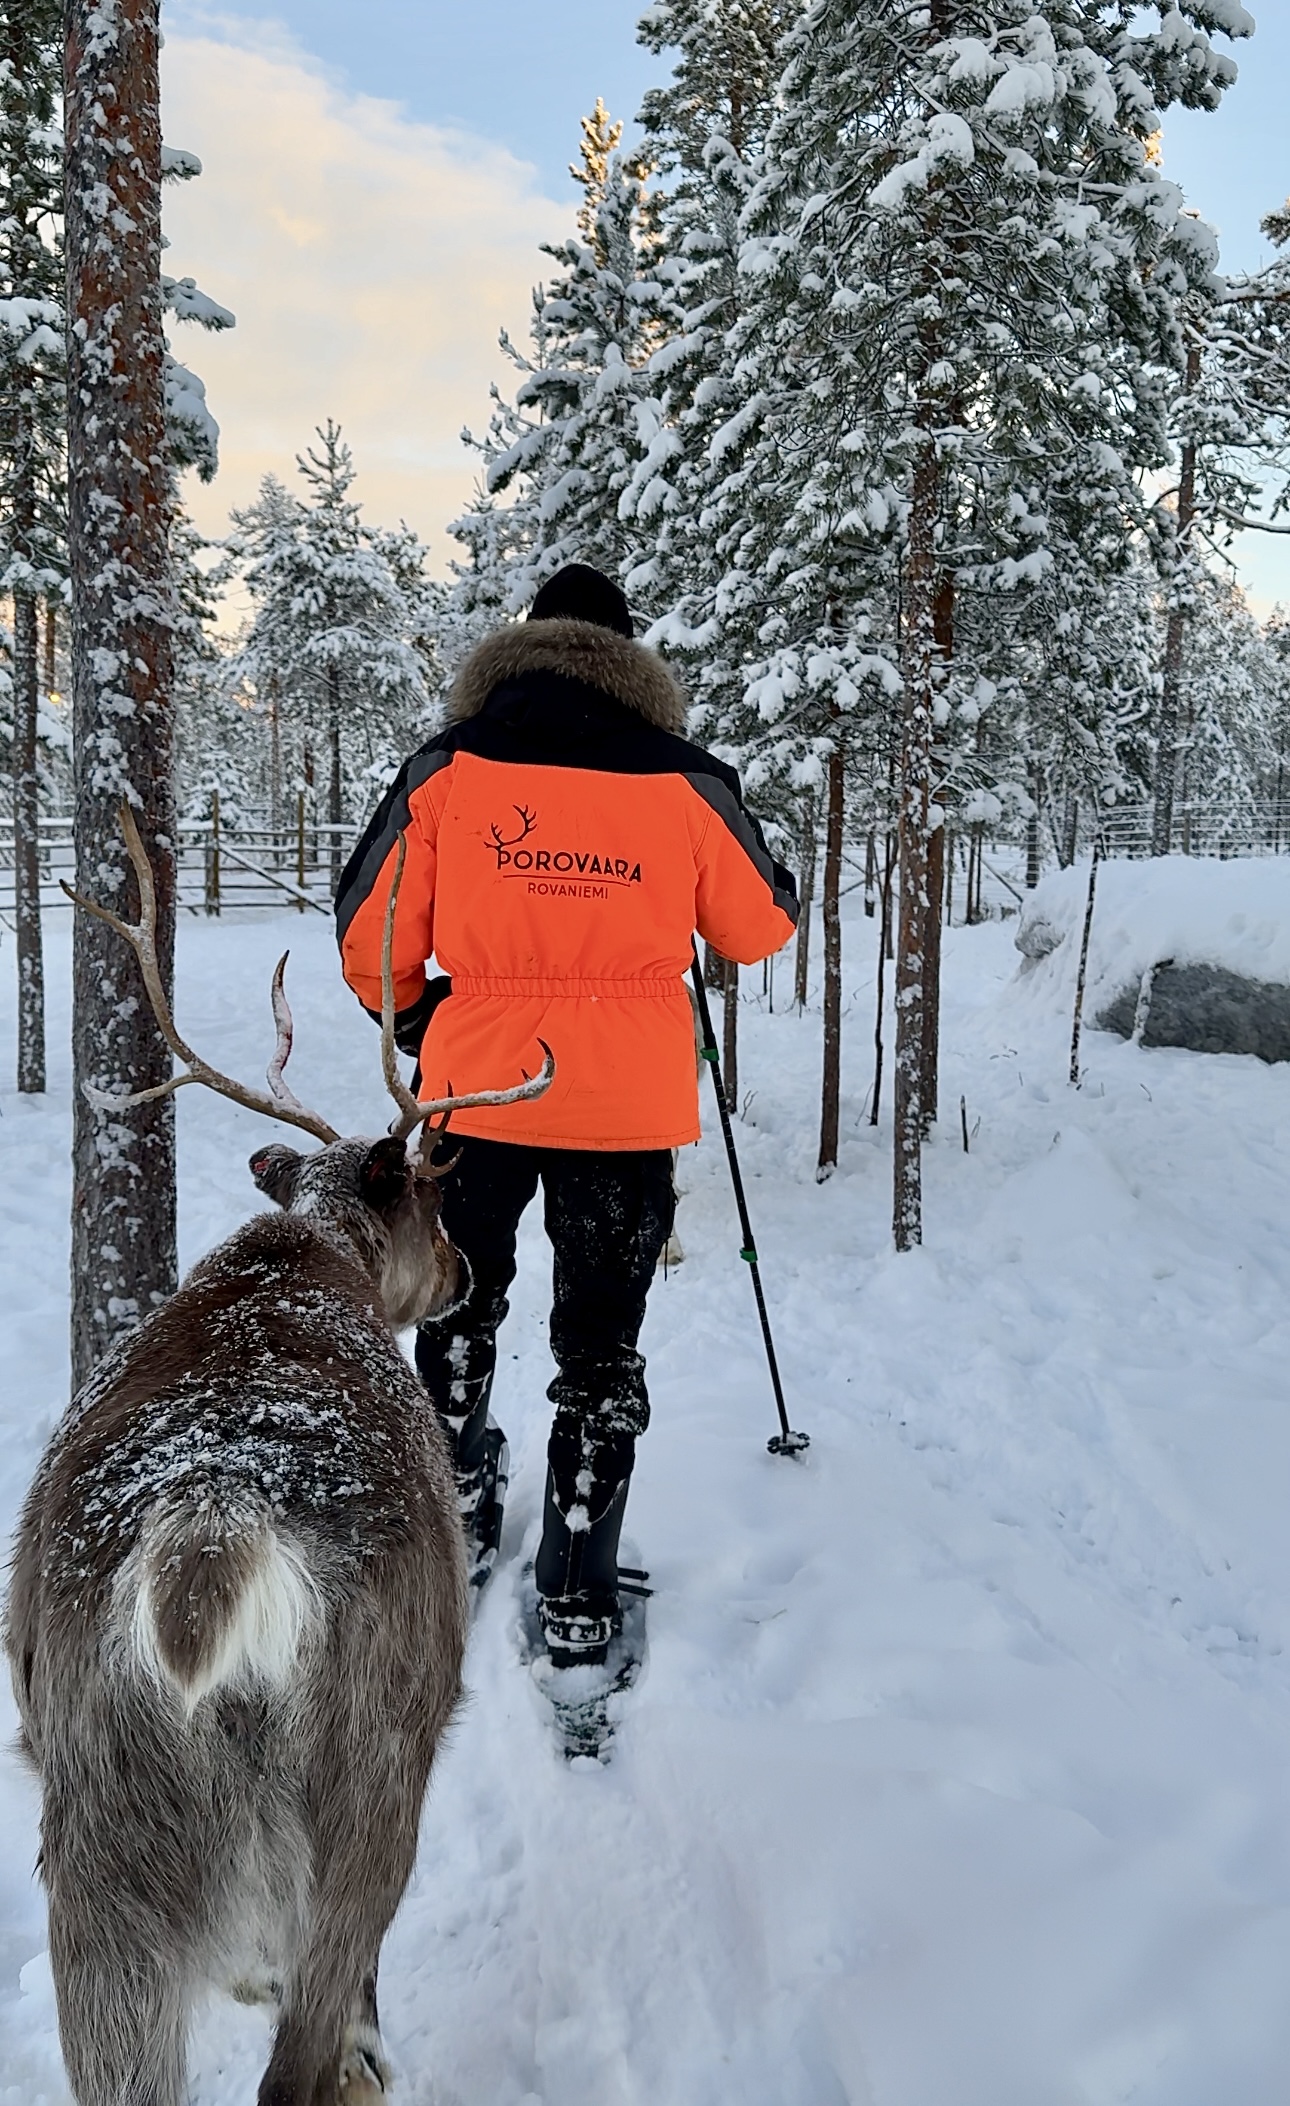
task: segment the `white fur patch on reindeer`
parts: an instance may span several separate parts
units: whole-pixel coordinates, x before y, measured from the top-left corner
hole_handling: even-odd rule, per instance
[[[221,1541],[205,1543],[200,1510],[173,1510],[152,1514],[136,1554],[121,1571],[118,1582],[119,1605],[128,1618],[128,1648],[136,1664],[157,1683],[177,1691],[189,1716],[207,1695],[223,1689],[285,1688],[297,1675],[301,1652],[323,1617],[323,1602],[299,1546],[262,1517],[253,1529],[228,1531]]]

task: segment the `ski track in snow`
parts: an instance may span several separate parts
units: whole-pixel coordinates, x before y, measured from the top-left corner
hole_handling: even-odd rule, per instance
[[[942,1124],[925,1157],[925,1248],[901,1259],[890,1251],[890,1128],[869,1128],[874,924],[848,919],[842,1166],[824,1187],[813,1181],[820,1020],[743,1009],[739,1138],[793,1420],[813,1435],[805,1465],[767,1457],[774,1418],[718,1133],[681,1158],[683,1265],[654,1290],[645,1334],[655,1421],[641,1448],[627,1531],[653,1573],[649,1656],[607,1765],[562,1763],[518,1654],[516,1580],[537,1533],[546,1429],[548,1255],[532,1209],[503,1345],[495,1408],[511,1439],[512,1479],[502,1557],[471,1642],[470,1699],[431,1785],[417,1874],[382,1961],[384,2029],[409,2106],[1114,2106],[1270,2106],[1283,2098],[1290,2045],[1290,1724],[1287,1370],[1290,1366],[1290,1070],[1085,1037],[1085,1088],[1066,1087],[1070,1017],[1051,989],[1017,979],[1011,923],[947,935]],[[43,1103],[0,1089],[3,1501],[10,1521],[66,1394],[68,927],[50,917],[51,1089]],[[224,1069],[256,1079],[271,1048],[268,973],[289,940],[297,1093],[347,1130],[385,1128],[376,1034],[340,985],[328,926],[291,916],[180,928],[180,1027]],[[0,2106],[65,2106],[35,1856],[36,1789],[9,1755],[0,1764]],[[182,1253],[187,1264],[256,1208],[245,1160],[264,1133],[255,1116],[192,1089],[179,1096]],[[192,2048],[193,2106],[233,2106],[252,2097],[268,2049],[265,2019],[222,2002],[202,2014]],[[13,1041],[13,990],[5,970],[3,1038]],[[974,1137],[961,1151],[960,1092]]]

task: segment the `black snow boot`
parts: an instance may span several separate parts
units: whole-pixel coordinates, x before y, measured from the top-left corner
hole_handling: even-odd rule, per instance
[[[542,1538],[535,1566],[539,1618],[552,1662],[556,1667],[603,1664],[610,1642],[620,1629],[618,1549],[634,1457],[635,1437],[619,1432],[603,1433],[593,1426],[572,1424],[557,1417],[550,1440]]]
[[[509,1468],[509,1449],[501,1427],[488,1415],[478,1445],[478,1459],[469,1469],[458,1464],[456,1472],[458,1503],[467,1544],[469,1584],[474,1588],[482,1588],[491,1574],[500,1543]]]
[[[491,1573],[500,1542],[509,1463],[507,1442],[489,1409],[495,1359],[492,1335],[479,1339],[430,1324],[417,1331],[416,1365],[435,1405],[437,1418],[446,1435],[455,1471],[460,1512],[467,1543],[470,1585],[481,1588]]]

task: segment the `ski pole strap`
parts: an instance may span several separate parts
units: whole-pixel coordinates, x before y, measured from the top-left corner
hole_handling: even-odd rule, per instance
[[[702,1032],[701,1054],[710,1067],[743,1240],[740,1256],[749,1266],[781,1432],[767,1443],[771,1453],[797,1455],[809,1447],[809,1436],[790,1429],[780,1375],[760,1277],[756,1248],[737,1156],[704,979],[696,950],[693,956],[691,972]]]

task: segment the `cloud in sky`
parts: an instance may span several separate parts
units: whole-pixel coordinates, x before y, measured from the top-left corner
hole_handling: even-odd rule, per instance
[[[447,560],[442,530],[470,494],[477,468],[458,437],[463,423],[479,431],[487,421],[489,380],[506,372],[496,339],[502,325],[522,340],[532,284],[542,273],[538,242],[561,236],[574,210],[539,194],[532,170],[489,141],[411,121],[395,104],[348,92],[273,26],[225,18],[215,34],[168,33],[164,54],[163,111],[166,140],[201,156],[204,175],[166,192],[167,263],[237,314],[238,328],[219,337],[181,328],[175,350],[202,375],[221,431],[221,471],[208,490],[186,478],[193,513],[205,532],[222,532],[230,506],[247,502],[268,470],[291,480],[296,456],[328,414],[339,419],[355,452],[366,515],[384,523],[404,517],[432,543],[436,570]]]

